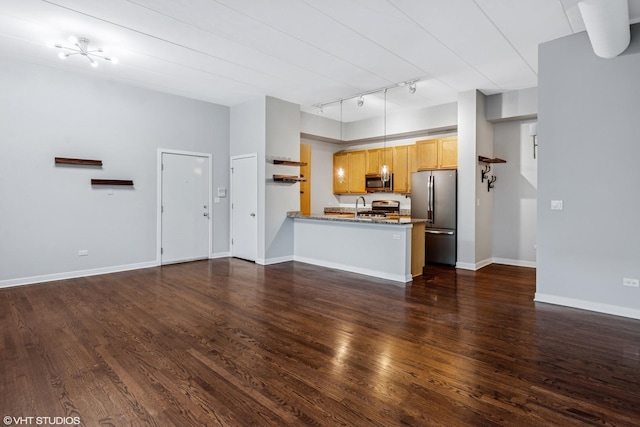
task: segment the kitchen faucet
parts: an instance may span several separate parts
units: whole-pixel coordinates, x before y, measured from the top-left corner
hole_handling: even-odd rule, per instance
[[[366,206],[366,201],[364,197],[362,196],[361,196],[356,200],[355,211],[355,217],[358,217],[358,203],[361,198],[363,202],[363,207]]]

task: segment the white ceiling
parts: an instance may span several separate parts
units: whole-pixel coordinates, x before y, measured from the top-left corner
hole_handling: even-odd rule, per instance
[[[432,106],[456,101],[459,92],[477,89],[489,94],[537,86],[537,44],[585,30],[576,0],[2,0],[0,4],[0,55],[93,75],[165,92],[230,106],[246,101],[258,95],[268,95],[298,104],[303,111],[317,112],[313,106],[418,78],[417,91],[411,96],[406,87],[390,89],[387,94],[387,112]],[[117,65],[104,62],[92,69],[86,59],[78,56],[60,60],[56,49],[48,46],[51,42],[66,43],[70,35],[90,38],[92,47],[103,47],[120,60]],[[365,97],[365,106],[357,108],[355,99],[346,100],[342,106],[345,122],[382,115],[383,103],[379,94]],[[629,0],[631,22],[640,22],[640,0]],[[338,103],[324,107],[325,115],[338,119],[340,108]]]

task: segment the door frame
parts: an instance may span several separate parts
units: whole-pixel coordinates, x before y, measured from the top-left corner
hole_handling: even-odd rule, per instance
[[[229,168],[229,179],[230,191],[229,212],[229,251],[230,257],[233,257],[233,248],[232,244],[233,234],[233,214],[232,201],[234,192],[232,170],[234,160],[246,158],[255,158],[257,165],[258,153],[248,153],[246,154],[230,156]],[[256,181],[256,192],[258,199],[256,202],[258,208],[256,213],[258,217],[256,224],[257,241],[256,244],[259,245],[259,232],[260,228],[259,223],[261,216],[259,212],[260,208],[258,201],[259,199],[260,189]],[[256,247],[256,262],[259,254],[258,247]],[[258,176],[259,179],[258,171],[256,171]]]
[[[162,256],[161,252],[162,244],[162,154],[182,155],[207,158],[208,162],[208,184],[209,188],[208,195],[209,217],[208,226],[208,252],[207,256],[210,260],[212,256],[213,239],[212,234],[214,216],[213,214],[212,195],[213,181],[212,183],[213,171],[213,154],[170,149],[158,148],[157,153],[157,194],[156,198],[157,202],[156,210],[157,224],[157,229],[156,238],[157,242],[156,253],[156,266],[162,266]]]

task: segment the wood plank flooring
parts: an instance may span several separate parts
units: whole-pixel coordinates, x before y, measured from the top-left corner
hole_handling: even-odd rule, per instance
[[[78,417],[85,426],[270,426],[308,425],[381,426],[409,425],[462,426],[640,425],[640,321],[533,302],[536,270],[493,265],[476,272],[430,267],[428,274],[404,288],[391,282],[295,262],[263,266],[236,259],[218,259],[0,290],[0,417]]]

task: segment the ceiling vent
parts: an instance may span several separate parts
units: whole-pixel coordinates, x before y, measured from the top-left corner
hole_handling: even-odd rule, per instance
[[[628,0],[583,0],[578,4],[591,44],[596,55],[603,58],[612,58],[617,56],[623,52],[628,46],[630,42],[630,34]]]

